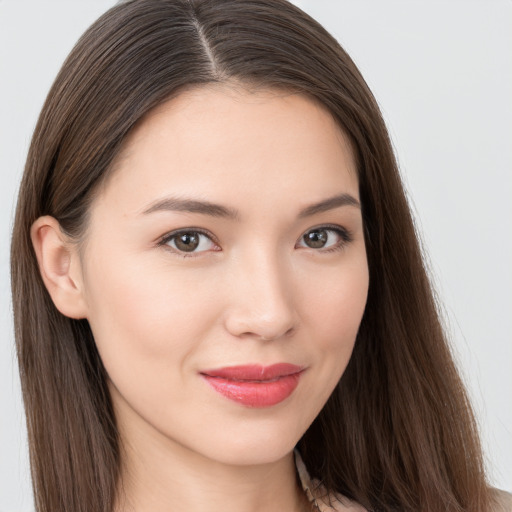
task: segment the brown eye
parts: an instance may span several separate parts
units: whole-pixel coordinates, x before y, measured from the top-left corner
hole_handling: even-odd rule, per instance
[[[303,237],[304,242],[308,247],[313,248],[321,248],[325,246],[328,241],[328,234],[327,230],[322,229],[320,230],[316,230],[306,233]]]
[[[197,231],[183,231],[169,236],[165,242],[166,245],[179,252],[189,253],[206,251],[214,249],[215,245],[214,243],[207,235]]]
[[[335,227],[326,226],[312,229],[305,233],[300,239],[298,243],[299,247],[304,247],[314,249],[336,249],[341,248],[352,240],[351,236],[347,230],[341,227]]]
[[[183,233],[175,237],[175,245],[177,249],[183,251],[187,252],[191,252],[195,250],[199,245],[199,237],[197,233]]]

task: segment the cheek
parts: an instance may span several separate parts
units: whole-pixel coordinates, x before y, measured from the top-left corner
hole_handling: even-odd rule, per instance
[[[308,293],[310,300],[308,300],[309,309],[308,316],[310,324],[316,326],[317,332],[324,334],[317,339],[324,340],[327,349],[334,349],[341,348],[350,341],[354,341],[359,327],[366,304],[369,279],[367,266],[365,258],[360,261],[345,267],[341,271],[322,278],[318,277],[315,283],[322,286],[311,286],[312,292]]]
[[[217,317],[211,290],[199,287],[197,281],[186,275],[171,274],[168,269],[163,268],[154,262],[150,265],[138,265],[135,272],[133,262],[118,257],[90,267],[88,274],[95,277],[87,283],[88,291],[89,321],[98,349],[107,368],[122,362],[128,372],[140,367],[142,363],[152,361],[159,366],[166,361],[180,362],[184,360],[196,347],[204,331]]]
[[[367,265],[365,259],[361,259],[359,263],[345,267],[342,271],[322,280],[316,280],[324,285],[320,288],[315,288],[315,293],[310,293],[308,312],[305,322],[309,327],[310,337],[313,341],[314,357],[319,367],[319,371],[316,377],[318,381],[316,386],[325,400],[342,375],[351,357],[357,334],[366,304],[369,282]]]
[[[362,256],[349,265],[316,273],[315,279],[305,277],[301,280],[302,286],[299,294],[306,299],[301,305],[302,314],[302,325],[305,330],[301,337],[304,341],[304,350],[311,365],[311,371],[305,375],[303,393],[300,400],[305,431],[324,406],[343,374],[351,357],[355,341],[366,303],[368,288],[368,271],[365,257]],[[308,272],[308,277],[313,274]]]
[[[171,413],[169,403],[184,410],[188,407],[181,390],[186,388],[188,375],[203,347],[202,342],[206,339],[205,335],[219,316],[216,312],[212,288],[199,286],[201,281],[185,273],[172,272],[168,266],[162,266],[157,259],[145,265],[137,265],[138,271],[134,272],[133,260],[113,257],[94,265],[90,264],[88,288],[89,321],[98,350],[110,380],[111,391],[118,415],[131,414],[132,409],[148,423],[163,424],[170,428],[177,420]]]

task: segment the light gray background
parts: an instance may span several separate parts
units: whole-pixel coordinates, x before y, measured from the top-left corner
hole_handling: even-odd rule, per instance
[[[380,103],[392,137],[421,232],[428,251],[436,285],[442,297],[457,359],[474,401],[481,428],[491,483],[512,492],[512,273],[512,238],[510,230],[512,215],[512,1],[508,0],[385,0],[295,0],[332,32],[355,60]],[[79,35],[114,2],[110,0],[40,1],[0,0],[0,446],[0,512],[33,511],[23,415],[13,344],[8,267],[9,238],[16,192],[32,130],[47,92],[61,64]]]

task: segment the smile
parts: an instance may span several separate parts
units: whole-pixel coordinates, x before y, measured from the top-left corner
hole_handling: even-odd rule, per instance
[[[213,389],[227,398],[248,407],[260,408],[273,406],[283,401],[291,395],[297,386],[305,368],[287,363],[279,363],[267,367],[259,365],[236,366],[204,371],[200,374]]]

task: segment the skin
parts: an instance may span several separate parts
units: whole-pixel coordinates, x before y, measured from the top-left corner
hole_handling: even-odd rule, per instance
[[[44,281],[58,309],[67,316],[88,319],[110,380],[109,385],[122,440],[122,492],[117,510],[153,511],[262,512],[309,510],[296,479],[292,453],[295,445],[322,408],[343,373],[350,358],[367,297],[368,272],[356,170],[352,150],[346,138],[327,110],[305,97],[273,91],[249,91],[226,86],[211,86],[188,91],[157,108],[133,130],[111,176],[103,185],[93,203],[84,243],[80,248],[64,237],[55,218],[41,217],[32,227],[32,237]],[[296,390],[285,401],[267,408],[251,408],[232,401],[213,390],[200,375],[201,370],[244,364],[274,364],[282,361],[305,367]],[[212,202],[230,210],[232,217],[160,208],[148,213],[157,202],[170,197]],[[192,253],[180,252],[175,238],[162,242],[163,237],[183,228],[203,230],[198,248]],[[355,201],[301,216],[301,210],[344,193]],[[326,247],[309,247],[302,236],[325,226]]]

